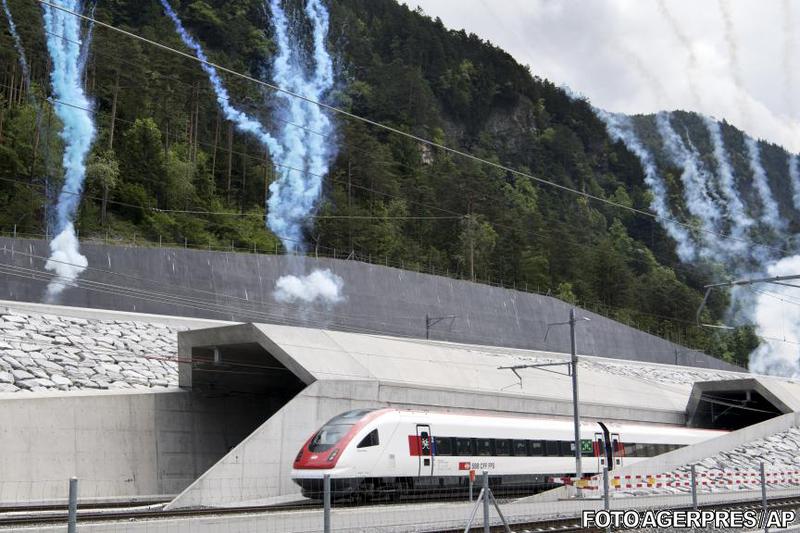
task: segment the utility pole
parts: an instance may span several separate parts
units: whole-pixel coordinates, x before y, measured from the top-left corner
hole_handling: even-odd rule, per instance
[[[571,355],[572,391],[573,401],[574,435],[575,446],[576,478],[581,479],[582,475],[580,431],[579,397],[578,382],[578,362],[576,350],[576,334],[575,330],[576,322],[576,313],[574,307],[570,311],[569,323],[570,327]]]
[[[545,336],[545,340],[550,327],[560,325],[570,325],[570,331],[571,356],[569,362],[557,363],[544,363],[498,367],[498,369],[509,369],[515,374],[522,385],[522,377],[517,371],[521,369],[532,368],[564,375],[562,372],[556,372],[544,367],[562,366],[566,366],[568,374],[572,379],[573,423],[574,421],[574,447],[576,478],[581,480],[582,476],[582,457],[580,431],[580,418],[579,399],[578,376],[578,359],[576,345],[576,329],[577,320],[575,308],[570,309],[569,319],[567,322],[551,323],[546,325],[548,326]],[[589,317],[582,317],[583,320],[589,321]]]

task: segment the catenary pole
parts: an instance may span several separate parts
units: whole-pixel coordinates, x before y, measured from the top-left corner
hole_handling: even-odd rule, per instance
[[[578,361],[576,347],[576,312],[573,307],[570,311],[569,323],[570,327],[571,353],[571,365],[572,383],[574,430],[575,450],[576,472],[576,477],[579,481],[582,476],[580,430],[579,394],[578,385]]]

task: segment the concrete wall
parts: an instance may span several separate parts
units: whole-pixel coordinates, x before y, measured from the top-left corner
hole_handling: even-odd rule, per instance
[[[84,244],[82,249],[91,267],[80,279],[139,289],[145,293],[122,295],[113,292],[71,288],[63,296],[62,304],[74,306],[240,321],[290,324],[419,337],[425,336],[425,316],[457,315],[456,319],[442,321],[432,329],[431,338],[442,340],[563,352],[569,352],[568,327],[554,327],[544,340],[547,323],[566,321],[570,305],[554,298],[352,261],[213,252],[168,248],[139,248]],[[589,312],[581,311],[592,321],[579,323],[578,350],[581,354],[714,368],[737,369],[721,361],[687,349]],[[329,268],[344,279],[345,301],[330,309],[301,309],[276,302],[272,295],[276,278],[303,267],[307,271],[317,267]],[[37,240],[0,238],[0,263],[41,271],[48,252],[47,242]],[[44,292],[45,282],[5,275],[0,280],[0,300],[40,301]]]
[[[270,414],[248,400],[204,398],[185,390],[162,391],[13,394],[0,395],[0,503],[43,501],[65,498],[69,477],[79,477],[81,498],[177,494],[238,443]]]

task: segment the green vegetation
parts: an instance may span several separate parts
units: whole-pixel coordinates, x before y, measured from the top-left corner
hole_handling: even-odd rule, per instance
[[[758,341],[747,328],[733,334],[711,333],[691,326],[701,298],[700,288],[712,273],[679,265],[672,243],[654,220],[536,183],[531,180],[430,148],[338,116],[338,152],[326,182],[319,213],[343,218],[320,218],[307,230],[309,242],[321,252],[339,252],[481,280],[499,281],[551,294],[685,344],[742,364]],[[538,78],[503,51],[472,34],[447,30],[441,23],[389,0],[333,0],[330,42],[336,53],[340,84],[332,97],[340,107],[411,133],[443,142],[540,177],[639,209],[647,209],[649,198],[638,160],[621,145],[612,142],[586,102],[574,101],[549,81]],[[82,236],[102,235],[191,244],[273,250],[278,240],[263,227],[266,188],[275,173],[263,148],[222,120],[204,75],[195,63],[96,27],[85,86],[95,100],[98,135],[88,167],[87,187],[77,226]],[[32,94],[21,92],[19,70],[9,36],[2,34],[0,52],[3,80],[0,95],[0,230],[45,234],[48,202],[58,190],[60,147],[57,121],[47,100],[47,61],[38,9],[33,1],[9,0],[33,67]],[[274,48],[263,0],[184,0],[175,6],[215,62],[260,76]],[[156,2],[111,0],[98,3],[97,18],[182,49],[178,38]],[[228,89],[240,104],[271,125],[274,97],[256,86],[227,76]],[[711,300],[705,320],[720,319],[727,304],[723,297]]]

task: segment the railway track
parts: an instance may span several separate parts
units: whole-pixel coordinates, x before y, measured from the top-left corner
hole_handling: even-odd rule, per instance
[[[104,522],[138,520],[156,520],[172,518],[270,513],[321,509],[321,504],[315,501],[265,506],[248,506],[228,508],[211,508],[166,510],[153,508],[161,502],[144,506],[138,502],[133,505],[126,505],[120,502],[92,505],[90,509],[78,512],[78,522]],[[0,509],[0,531],[7,528],[20,527],[65,525],[67,518],[66,506],[45,505],[43,506]],[[518,533],[568,533],[580,531],[598,532],[602,530],[581,528],[579,518],[572,517],[560,519],[546,519],[528,523],[513,524],[513,530]],[[700,505],[700,510],[731,509],[761,509],[761,501],[755,499],[745,501]],[[800,497],[775,498],[769,501],[769,509],[781,509],[800,508]],[[463,533],[462,529],[456,530],[441,530],[436,533]],[[338,504],[338,507],[354,507],[358,504]],[[492,531],[505,531],[500,527],[493,527]],[[675,508],[686,509],[686,505]]]

